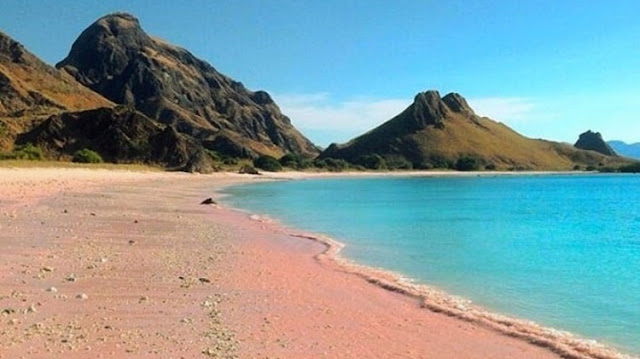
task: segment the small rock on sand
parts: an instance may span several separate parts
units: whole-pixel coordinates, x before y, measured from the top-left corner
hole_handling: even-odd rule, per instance
[[[57,288],[52,286],[53,287],[50,287],[46,290],[49,292],[53,293],[57,293],[58,291],[58,289]]]
[[[88,295],[84,293],[79,293],[81,294],[77,294],[76,297],[78,299],[84,300],[88,299]]]

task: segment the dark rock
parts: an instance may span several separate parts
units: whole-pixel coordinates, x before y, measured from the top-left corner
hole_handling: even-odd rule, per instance
[[[217,202],[215,202],[212,198],[208,198],[204,200],[199,204],[204,205],[217,204]]]
[[[598,132],[593,132],[589,130],[580,135],[578,141],[574,145],[577,149],[590,150],[598,152],[607,156],[617,156],[616,152],[614,151],[612,147],[603,140],[602,135]]]
[[[238,173],[241,174],[245,174],[260,175],[260,172],[253,167],[249,165],[243,165],[240,169]]]
[[[201,145],[191,137],[178,132],[170,126],[166,126],[130,108],[129,107],[103,108],[79,112],[70,112],[52,116],[31,131],[17,137],[16,144],[31,143],[40,147],[53,157],[62,159],[71,157],[76,151],[87,148],[97,152],[105,161],[117,163],[143,163],[160,165],[172,169],[206,173],[213,172],[213,159],[207,156]]]

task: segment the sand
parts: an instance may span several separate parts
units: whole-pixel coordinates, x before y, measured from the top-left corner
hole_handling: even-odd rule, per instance
[[[269,179],[231,174],[197,175],[178,173],[153,173],[80,169],[0,169],[0,358],[207,358],[510,358],[615,357],[610,351],[593,352],[550,339],[495,325],[494,319],[478,316],[471,318],[437,299],[427,299],[421,289],[408,287],[391,275],[353,266],[333,254],[339,247],[326,245],[324,239],[297,233],[273,223],[252,219],[249,214],[218,205],[199,205],[204,198],[216,196],[214,189],[235,183]]]

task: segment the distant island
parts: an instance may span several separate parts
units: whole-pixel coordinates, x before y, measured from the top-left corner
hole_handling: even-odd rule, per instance
[[[524,137],[502,123],[477,115],[461,95],[453,92],[443,97],[434,90],[419,93],[408,108],[390,120],[344,144],[333,144],[322,151],[294,127],[267,92],[250,90],[184,49],[148,35],[134,16],[124,13],[115,13],[100,18],[81,33],[67,56],[54,67],[49,66],[4,33],[0,36],[0,158],[47,159],[84,162],[145,163],[175,170],[206,173],[226,169],[252,165],[265,170],[277,171],[284,166],[295,170],[314,169],[336,171],[347,169],[368,170],[388,170],[429,169],[522,171],[559,170],[616,170],[633,166],[634,160],[618,156],[600,137],[581,139],[574,145]]]
[[[640,143],[636,143],[628,144],[622,141],[614,140],[608,142],[609,146],[610,146],[619,154],[623,156],[640,160]]]

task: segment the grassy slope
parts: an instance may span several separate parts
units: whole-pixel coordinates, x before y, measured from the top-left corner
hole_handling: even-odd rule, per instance
[[[588,166],[615,165],[627,163],[627,159],[608,157],[593,151],[579,150],[568,144],[529,138],[523,136],[503,124],[487,118],[474,117],[470,119],[462,115],[453,113],[444,120],[444,129],[431,126],[417,132],[408,131],[403,114],[338,148],[337,153],[326,156],[346,159],[350,161],[356,160],[359,156],[369,154],[378,154],[386,157],[399,155],[414,163],[423,161],[429,163],[434,158],[443,159],[451,163],[464,156],[472,156],[480,159],[483,164],[494,164],[498,170],[516,169],[537,170],[571,170],[577,165],[584,169]]]

